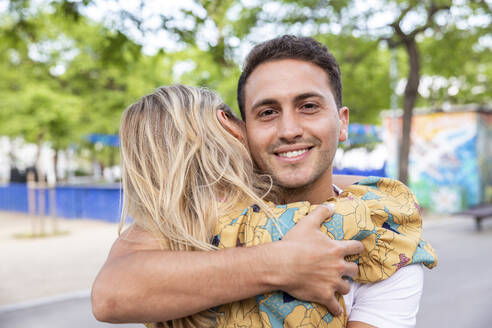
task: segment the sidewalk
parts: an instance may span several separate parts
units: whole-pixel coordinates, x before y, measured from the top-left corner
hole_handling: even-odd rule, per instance
[[[492,297],[492,263],[489,259],[492,247],[492,220],[484,220],[482,232],[476,232],[475,221],[469,217],[453,217],[445,216],[432,221],[424,221],[424,238],[431,243],[437,252],[439,261],[437,267],[432,270],[424,270],[424,289],[417,318],[417,327],[445,327],[450,328],[473,327],[491,327],[492,319]]]
[[[91,314],[89,295],[91,284],[100,267],[104,262],[112,243],[117,236],[117,225],[93,220],[59,220],[60,230],[67,230],[70,234],[54,237],[35,239],[15,239],[14,234],[29,232],[30,224],[26,215],[6,212],[0,212],[0,280],[0,327],[17,328],[25,327],[36,328],[59,328],[63,327],[82,328],[95,328],[116,327],[137,328],[143,325],[113,325],[97,322]],[[492,262],[488,260],[492,246],[492,220],[485,220],[483,232],[477,233],[473,219],[464,217],[452,217],[448,215],[432,216],[426,215],[424,219],[424,236],[438,252],[439,264],[434,270],[424,270],[425,278],[424,291],[417,320],[417,327],[488,327],[492,321],[492,315],[488,309],[492,308],[492,300],[489,296],[492,292]]]
[[[29,217],[23,213],[5,212],[0,212],[0,257],[2,264],[0,268],[0,307],[64,294],[76,293],[88,293],[94,279],[105,260],[113,242],[117,237],[117,224],[85,219],[58,219],[59,230],[68,232],[67,234],[41,238],[19,238],[14,236],[18,234],[26,234],[30,232],[30,224]],[[46,232],[52,231],[51,222],[47,218],[46,223]]]

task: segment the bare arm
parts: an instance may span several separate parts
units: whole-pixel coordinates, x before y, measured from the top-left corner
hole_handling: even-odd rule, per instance
[[[98,320],[113,322],[156,322],[186,316],[220,304],[248,297],[269,289],[273,282],[269,281],[272,274],[263,263],[269,261],[268,253],[272,252],[270,245],[257,249],[250,248],[225,250],[214,252],[177,252],[160,250],[158,245],[152,245],[151,236],[142,231],[138,227],[134,227],[134,231],[119,238],[115,243],[105,264],[101,270],[94,284],[92,293],[93,311]],[[135,233],[146,239],[140,243],[130,242],[124,239]]]
[[[121,237],[116,241],[106,263],[101,270],[93,286],[92,295],[93,312],[98,320],[117,323],[126,322],[158,322],[187,316],[209,308],[275,290],[283,290],[300,299],[322,303],[334,314],[340,313],[341,308],[334,296],[335,290],[345,295],[349,290],[349,284],[342,279],[343,275],[353,276],[357,274],[357,265],[343,261],[346,255],[362,252],[363,248],[361,243],[354,241],[333,241],[319,230],[320,224],[333,213],[321,205],[289,232],[282,241],[249,248],[238,248],[206,252],[184,252],[162,251],[149,235],[137,228]],[[135,240],[130,242],[124,239]]]

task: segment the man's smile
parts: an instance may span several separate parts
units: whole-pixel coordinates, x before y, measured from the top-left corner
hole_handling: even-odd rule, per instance
[[[308,152],[315,146],[302,146],[302,148],[301,149],[298,145],[297,147],[292,147],[280,149],[279,150],[274,152],[275,156],[281,160],[284,161],[292,162],[296,162],[303,159],[308,156]]]

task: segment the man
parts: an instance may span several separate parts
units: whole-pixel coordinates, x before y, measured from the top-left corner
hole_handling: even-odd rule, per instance
[[[231,302],[274,290],[283,290],[297,298],[324,304],[335,316],[342,311],[334,296],[335,291],[348,295],[345,300],[349,314],[349,327],[368,327],[372,326],[405,327],[414,325],[415,317],[422,288],[422,268],[415,265],[400,270],[392,277],[380,283],[361,286],[344,280],[342,276],[353,276],[358,272],[353,263],[344,262],[344,256],[362,251],[360,243],[351,241],[337,242],[319,234],[319,224],[332,213],[320,207],[308,220],[304,219],[279,242],[251,248],[228,249],[216,252],[174,252],[158,250],[158,246],[151,243],[142,231],[133,230],[130,240],[142,240],[140,244],[125,242],[125,235],[117,241],[93,288],[93,310],[99,320],[114,322],[157,322],[185,316],[222,304]],[[238,101],[242,116],[246,123],[248,142],[253,157],[258,167],[271,175],[284,192],[286,202],[305,200],[318,204],[335,195],[332,186],[332,164],[338,142],[347,138],[348,109],[342,106],[340,73],[338,65],[326,48],[311,38],[284,36],[256,46],[249,55],[238,85]]]

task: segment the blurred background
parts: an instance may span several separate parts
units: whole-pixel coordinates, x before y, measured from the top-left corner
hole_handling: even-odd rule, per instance
[[[492,298],[492,265],[489,260],[492,245],[492,205],[492,0],[371,0],[282,0],[274,1],[242,0],[128,1],[106,0],[0,0],[0,244],[2,264],[0,268],[0,327],[98,327],[113,326],[96,322],[90,311],[89,288],[117,235],[120,207],[120,183],[118,127],[121,113],[129,105],[158,86],[178,83],[207,87],[217,92],[237,112],[236,85],[245,56],[255,44],[283,34],[311,36],[326,45],[338,60],[342,72],[344,105],[350,108],[349,140],[341,145],[335,159],[335,173],[396,177],[407,183],[415,193],[424,212],[424,236],[436,247],[440,260],[438,267],[426,273],[426,284],[417,323],[417,327],[492,327]]]

